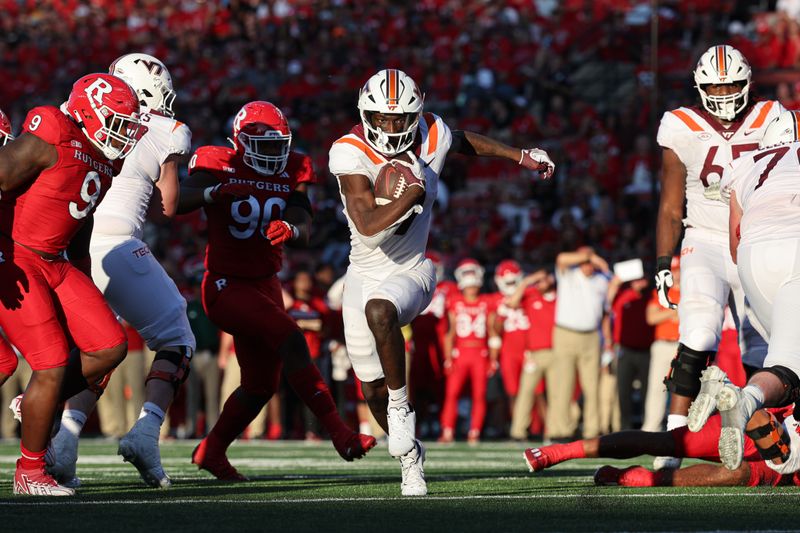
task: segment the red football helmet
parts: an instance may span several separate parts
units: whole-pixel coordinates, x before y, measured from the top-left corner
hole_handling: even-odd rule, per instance
[[[431,260],[435,268],[437,279],[437,283],[444,280],[444,264],[443,259],[440,253],[436,251],[432,250],[428,250],[425,254],[426,258]]]
[[[233,124],[233,137],[232,142],[236,151],[241,153],[245,163],[259,173],[266,175],[280,174],[285,168],[289,157],[292,135],[287,119],[278,107],[268,102],[262,101],[254,101],[244,105],[236,115]]]
[[[499,263],[495,271],[494,281],[502,295],[509,296],[514,293],[523,277],[523,273],[520,264],[513,260],[504,260]]]
[[[12,133],[12,126],[10,121],[1,109],[0,112],[0,147],[15,139]]]
[[[484,268],[474,259],[468,258],[459,262],[454,272],[458,287],[461,290],[470,287],[481,287],[483,284]]]
[[[113,75],[97,73],[84,76],[75,82],[66,105],[66,109],[70,117],[74,119],[86,136],[108,159],[113,160],[126,157],[134,147],[140,136],[139,101],[133,90],[127,83]]]

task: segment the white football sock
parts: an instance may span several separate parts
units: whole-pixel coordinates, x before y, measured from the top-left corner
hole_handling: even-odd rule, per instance
[[[151,402],[145,402],[142,408],[140,413],[139,420],[146,418],[150,421],[156,423],[160,428],[165,418],[165,412],[157,405]]]
[[[81,411],[73,409],[67,409],[62,412],[61,424],[69,433],[75,437],[79,436],[87,419],[87,415]]]
[[[671,430],[686,426],[688,422],[688,417],[683,415],[673,414],[669,414],[667,418],[667,431],[671,431]]]
[[[393,408],[408,407],[408,397],[407,388],[408,387],[404,386],[399,389],[395,390],[388,388],[388,393],[389,397],[388,406],[389,408]]]

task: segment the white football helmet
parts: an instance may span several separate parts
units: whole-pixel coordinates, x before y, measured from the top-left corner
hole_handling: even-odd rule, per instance
[[[781,113],[767,125],[764,135],[759,144],[759,148],[762,149],[782,144],[800,141],[800,133],[799,129],[800,117],[800,111],[794,110],[786,110]]]
[[[716,45],[708,49],[700,58],[694,72],[695,85],[700,95],[703,107],[711,114],[723,120],[732,120],[748,105],[749,89],[752,75],[751,68],[745,57],[736,49],[728,45]],[[740,91],[729,95],[719,96],[709,95],[706,90],[707,85],[723,85],[726,84],[740,84]]]
[[[500,293],[504,296],[511,296],[516,290],[523,278],[523,273],[519,263],[513,260],[504,260],[499,263],[495,271],[494,281]]]
[[[121,78],[133,88],[140,101],[142,112],[152,110],[159,112],[170,117],[174,117],[173,104],[176,94],[173,89],[171,77],[164,63],[151,55],[140,53],[132,53],[117,58],[109,68],[109,73]]]
[[[358,107],[367,142],[380,153],[386,155],[394,155],[406,151],[414,142],[423,108],[424,95],[420,91],[416,83],[405,73],[396,69],[384,69],[371,77],[359,91]],[[372,117],[374,113],[387,114],[405,114],[405,126],[401,132],[388,133],[372,125]]]
[[[462,290],[469,287],[479,287],[483,286],[484,268],[474,259],[469,258],[461,261],[457,266],[454,272],[458,288]]]

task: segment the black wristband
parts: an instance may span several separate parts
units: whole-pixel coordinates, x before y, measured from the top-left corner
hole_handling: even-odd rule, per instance
[[[672,259],[670,256],[662,256],[657,258],[657,272],[665,270],[670,270],[671,272],[671,267]]]

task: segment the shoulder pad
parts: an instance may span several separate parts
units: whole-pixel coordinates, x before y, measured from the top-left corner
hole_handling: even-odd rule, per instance
[[[191,150],[191,145],[192,133],[188,126],[180,121],[174,120],[174,124],[171,130],[169,152],[172,154],[188,154]]]
[[[366,169],[370,166],[381,166],[388,161],[368,145],[366,142],[354,135],[348,134],[334,142],[329,152],[329,168],[331,173],[337,176],[351,174],[366,174]]]
[[[202,170],[213,174],[226,173],[232,172],[234,168],[231,163],[231,159],[234,153],[232,148],[216,146],[203,146],[198,148],[189,163],[189,174]]]
[[[74,130],[68,126],[73,125],[69,119],[62,111],[55,107],[49,106],[38,106],[29,111],[23,124],[23,130],[37,136],[44,141],[50,144],[56,145],[68,141],[71,137],[75,137],[75,133],[80,131],[76,126]],[[81,143],[85,140],[88,145],[88,140],[75,138],[74,140]]]
[[[452,143],[452,134],[449,128],[446,124],[439,116],[432,113],[427,112],[423,114],[422,120],[425,124],[425,132],[422,140],[421,157],[428,157],[434,155],[437,151],[446,153],[449,149]]]

